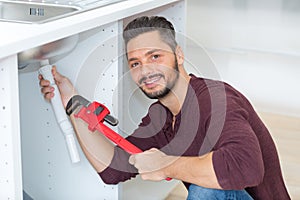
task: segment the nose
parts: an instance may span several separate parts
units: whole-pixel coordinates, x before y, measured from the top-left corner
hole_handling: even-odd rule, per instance
[[[147,76],[153,72],[153,65],[146,63],[144,63],[140,68],[140,72],[141,76]]]

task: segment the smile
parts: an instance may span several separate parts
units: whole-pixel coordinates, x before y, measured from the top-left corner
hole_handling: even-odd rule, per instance
[[[152,88],[156,86],[157,84],[157,82],[159,82],[163,76],[164,75],[158,74],[154,74],[156,75],[151,75],[148,77],[143,78],[142,81],[139,81],[149,88]]]
[[[161,76],[157,77],[154,78],[149,80],[149,79],[144,82],[146,84],[151,84],[156,82],[160,80]]]

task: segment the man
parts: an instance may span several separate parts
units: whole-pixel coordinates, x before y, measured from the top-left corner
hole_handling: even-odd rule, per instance
[[[102,134],[90,134],[86,126],[81,120],[74,118],[73,112],[70,117],[76,130],[78,139],[85,154],[105,183],[116,184],[121,181],[125,181],[139,174],[144,180],[162,181],[168,177],[183,181],[189,191],[188,199],[276,199],[281,200],[290,199],[283,180],[277,153],[274,143],[268,131],[246,98],[231,86],[223,82],[199,78],[186,72],[183,65],[184,57],[182,50],[177,44],[175,38],[175,31],[172,24],[164,18],[155,16],[156,17],[140,17],[129,23],[124,30],[124,36],[128,64],[132,78],[138,86],[149,98],[159,100],[150,106],[148,113],[142,120],[141,124],[127,139],[145,152],[138,154],[130,155],[118,147],[114,147]],[[60,74],[53,67],[53,74],[60,91],[64,105],[72,104],[71,97],[77,94],[69,80]],[[40,84],[45,98],[50,100],[53,96],[53,88],[40,76]]]

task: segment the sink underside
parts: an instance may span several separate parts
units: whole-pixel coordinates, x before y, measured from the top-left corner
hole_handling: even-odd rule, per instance
[[[33,1],[15,0],[0,0],[0,21],[16,22],[21,23],[43,23],[66,17],[87,10],[104,6],[122,1],[123,0],[95,0],[91,2],[90,0],[77,0],[78,4],[70,4],[77,1],[71,1],[67,2],[71,5],[61,4],[57,1],[48,3],[43,0],[40,2]]]

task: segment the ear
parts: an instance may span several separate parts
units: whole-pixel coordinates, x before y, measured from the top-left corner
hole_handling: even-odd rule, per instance
[[[178,65],[181,66],[183,65],[184,61],[184,54],[180,46],[178,45],[177,45],[175,54],[177,59]]]

